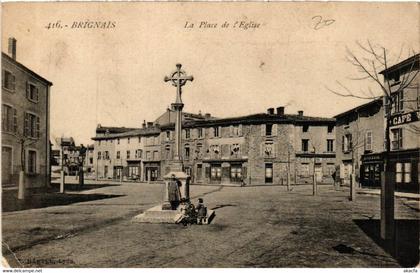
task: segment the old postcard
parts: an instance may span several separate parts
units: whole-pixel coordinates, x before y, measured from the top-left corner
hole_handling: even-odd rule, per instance
[[[21,272],[6,268],[198,268],[387,268],[403,267],[414,273],[419,262],[420,142],[419,3],[343,2],[11,2],[2,4],[2,96],[2,165],[2,272]]]

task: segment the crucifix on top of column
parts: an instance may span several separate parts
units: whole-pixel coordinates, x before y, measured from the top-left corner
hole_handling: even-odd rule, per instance
[[[171,81],[173,86],[177,87],[176,101],[171,105],[176,112],[175,133],[175,146],[174,161],[181,161],[181,136],[182,110],[184,105],[182,102],[182,88],[186,83],[188,81],[193,81],[193,76],[188,76],[186,72],[180,68],[183,66],[180,64],[176,64],[176,70],[169,75],[171,76],[165,76],[164,81],[166,82]]]

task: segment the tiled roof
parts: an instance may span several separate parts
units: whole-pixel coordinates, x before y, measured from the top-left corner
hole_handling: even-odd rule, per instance
[[[50,86],[54,85],[53,84],[53,83],[49,81],[35,72],[19,62],[12,58],[8,55],[6,53],[2,52],[2,58],[3,58],[9,61],[17,66],[21,68],[33,76],[37,78],[45,83]]]
[[[337,119],[353,113],[364,110],[368,109],[376,105],[382,105],[383,101],[383,97],[381,97],[364,104],[363,104],[348,110],[339,114],[333,117]]]

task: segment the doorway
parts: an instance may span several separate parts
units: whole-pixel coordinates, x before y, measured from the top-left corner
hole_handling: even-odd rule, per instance
[[[271,163],[266,163],[265,166],[265,183],[273,183],[273,164]]]
[[[10,186],[13,184],[11,180],[12,172],[12,148],[3,146],[2,149],[2,184],[5,186]]]

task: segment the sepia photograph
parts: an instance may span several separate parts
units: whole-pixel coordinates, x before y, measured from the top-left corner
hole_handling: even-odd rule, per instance
[[[142,269],[265,268],[284,270],[295,268],[362,268],[367,269],[399,268],[400,272],[416,273],[419,266],[420,240],[420,8],[415,2],[127,2],[2,2],[1,7],[1,76],[2,82],[1,107],[1,212],[2,272],[21,272],[25,268],[44,270]]]

